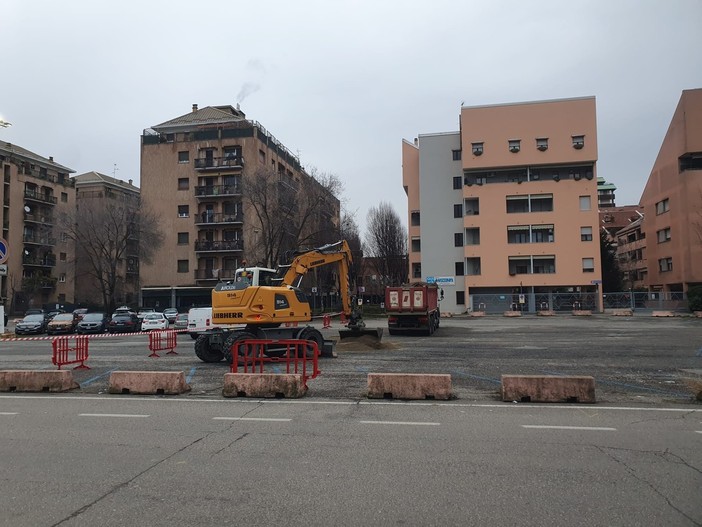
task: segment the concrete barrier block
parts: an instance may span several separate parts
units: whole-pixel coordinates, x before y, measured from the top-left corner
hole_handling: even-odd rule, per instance
[[[694,317],[698,318],[702,318],[702,311],[694,311],[693,313]]]
[[[268,398],[299,398],[305,395],[307,388],[304,384],[301,374],[246,373],[227,373],[224,377],[224,385],[222,393],[224,397],[245,397]]]
[[[521,317],[522,315],[521,311],[505,311],[503,314],[503,316],[508,317]]]
[[[592,311],[590,310],[573,310],[572,313],[575,316],[590,316],[592,315]]]
[[[653,311],[652,314],[653,317],[673,317],[676,315],[671,311]]]
[[[633,316],[633,311],[630,309],[613,309],[611,312],[612,316]]]
[[[451,398],[452,392],[451,377],[447,374],[429,374],[369,373],[367,378],[368,386],[368,398],[377,398],[408,399],[421,400],[428,399],[447,400]]]
[[[483,317],[487,314],[483,311],[472,311],[470,314],[471,317]]]
[[[191,388],[185,381],[185,377],[184,372],[154,371],[114,371],[110,375],[108,392],[112,394],[167,395],[175,395],[188,392]]]
[[[542,310],[537,312],[537,316],[555,316],[555,312],[551,310]]]
[[[595,403],[595,382],[592,376],[549,376],[527,375],[502,375],[501,380],[502,401],[574,403]]]
[[[73,379],[71,370],[57,370],[53,371],[41,370],[6,370],[0,372],[0,392],[63,392],[78,388],[80,387]]]

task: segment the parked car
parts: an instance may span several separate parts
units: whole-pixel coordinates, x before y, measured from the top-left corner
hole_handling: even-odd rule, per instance
[[[94,312],[90,313],[86,313],[83,317],[83,319],[79,321],[76,327],[76,333],[84,334],[97,333],[104,333],[107,329],[108,322],[107,315],[102,312]]]
[[[77,316],[72,313],[57,313],[47,324],[47,335],[64,334],[69,334],[73,332],[78,322]]]
[[[47,324],[44,313],[39,313],[35,314],[29,314],[15,324],[15,335],[42,334],[46,332],[46,324]]]
[[[141,331],[164,330],[168,328],[168,321],[163,313],[147,313],[142,320],[141,325]]]
[[[115,313],[112,317],[108,324],[108,330],[110,333],[127,332],[138,332],[141,328],[141,322],[137,316],[138,315],[127,313]]]
[[[140,320],[143,319],[146,314],[155,312],[155,308],[141,308],[137,313],[137,315]]]
[[[177,308],[167,308],[163,310],[163,314],[167,319],[170,324],[174,323],[178,314],[178,312]]]
[[[55,310],[47,313],[46,317],[48,322],[49,321],[52,320],[56,315],[61,313],[65,313],[65,311],[61,310]]]
[[[179,313],[176,317],[174,323],[173,329],[178,330],[183,330],[187,329],[188,325],[188,313]]]
[[[73,311],[73,313],[77,318],[79,322],[88,311],[88,309],[86,308],[78,308]]]

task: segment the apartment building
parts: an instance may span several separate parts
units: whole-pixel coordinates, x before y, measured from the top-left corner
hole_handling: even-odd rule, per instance
[[[0,141],[0,169],[3,175],[2,195],[2,236],[7,242],[6,276],[0,276],[0,296],[7,312],[21,314],[29,308],[54,308],[58,305],[74,303],[74,244],[61,229],[59,223],[62,214],[71,212],[75,207],[75,190],[73,180],[68,176],[75,171],[54,161],[53,157],[44,157],[17,145]]]
[[[685,293],[690,286],[702,284],[702,89],[683,91],[643,192],[640,202],[646,211],[641,230],[646,242],[645,248],[646,254],[645,283],[650,291]]]
[[[534,311],[542,309],[600,309],[602,304],[598,206],[596,109],[594,97],[579,98],[460,108],[460,131],[420,135],[414,142],[403,141],[403,184],[408,197],[409,246],[410,278],[438,282],[445,291],[441,311],[454,313],[477,309]]]
[[[266,170],[276,175],[277,184],[266,210],[273,217],[285,207],[286,213],[296,210],[312,180],[301,165],[298,157],[292,153],[259,123],[248,119],[238,106],[210,106],[201,108],[194,104],[190,112],[145,130],[141,138],[141,194],[143,202],[160,217],[164,240],[163,246],[151,263],[140,265],[142,303],[149,306],[186,308],[195,305],[209,305],[212,289],[218,280],[232,278],[235,269],[245,264],[252,265],[259,264],[261,241],[265,229],[248,201],[244,180]],[[332,236],[338,232],[340,209],[339,199],[330,194],[322,201],[326,204],[313,212],[320,230]],[[296,237],[291,233],[280,232],[280,241],[288,249],[295,249]],[[291,220],[290,232],[296,227]]]
[[[77,221],[89,221],[86,217],[80,214],[81,206],[91,211],[104,210],[116,211],[110,218],[118,219],[124,216],[126,232],[129,210],[137,210],[140,197],[139,188],[134,185],[132,179],[127,182],[95,171],[91,171],[73,177],[76,191],[76,204],[78,212]],[[135,236],[131,236],[123,243],[118,241],[119,248],[125,251],[124,257],[116,262],[115,300],[115,305],[137,305],[139,297],[139,239]],[[91,266],[89,255],[79,244],[76,248],[75,275],[76,279],[75,296],[76,302],[82,305],[99,307],[103,306],[102,290],[98,282],[95,269]],[[110,207],[115,203],[120,203],[117,208]]]

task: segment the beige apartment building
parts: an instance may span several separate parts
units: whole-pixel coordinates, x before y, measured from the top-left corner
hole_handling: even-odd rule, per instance
[[[71,213],[75,207],[75,190],[73,181],[68,175],[74,171],[54,161],[53,157],[46,158],[19,146],[0,141],[0,169],[3,175],[3,183],[0,192],[2,199],[2,237],[7,243],[7,258],[0,281],[0,296],[7,312],[21,315],[29,308],[56,309],[56,306],[72,305],[74,301],[74,269],[75,251],[74,244],[60,228],[59,221],[63,213]]]
[[[644,207],[645,217],[641,226],[641,236],[646,240],[643,249],[641,271],[648,290],[675,293],[686,293],[689,287],[702,284],[702,89],[683,91],[641,197],[640,204]]]
[[[460,131],[420,135],[414,142],[403,141],[403,184],[408,197],[410,279],[439,282],[444,291],[443,312],[518,310],[522,311],[587,309],[600,310],[602,305],[597,176],[597,138],[595,97],[578,98],[461,108]]]
[[[140,266],[142,305],[164,308],[170,306],[184,309],[196,305],[209,305],[212,289],[218,280],[231,278],[238,267],[257,264],[256,251],[262,228],[251,207],[247,205],[244,177],[258,173],[264,168],[276,174],[277,184],[268,212],[274,216],[277,207],[297,208],[301,198],[301,189],[310,177],[301,165],[298,157],[293,154],[259,123],[248,119],[238,106],[209,106],[202,109],[194,104],[190,112],[145,130],[141,138],[141,194],[143,202],[160,217],[164,241],[152,264]],[[327,226],[323,230],[329,234],[338,233],[340,205],[336,197],[329,195],[324,210],[315,211],[316,217]]]

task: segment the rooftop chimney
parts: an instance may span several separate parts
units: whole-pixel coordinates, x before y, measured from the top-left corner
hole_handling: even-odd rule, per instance
[[[193,104],[192,107],[192,111],[195,112],[198,110],[198,106],[197,104]]]
[[[130,186],[133,184],[133,180],[131,179],[129,179],[128,182]]]
[[[54,161],[53,156],[49,156],[50,163],[51,162],[53,162]]]

